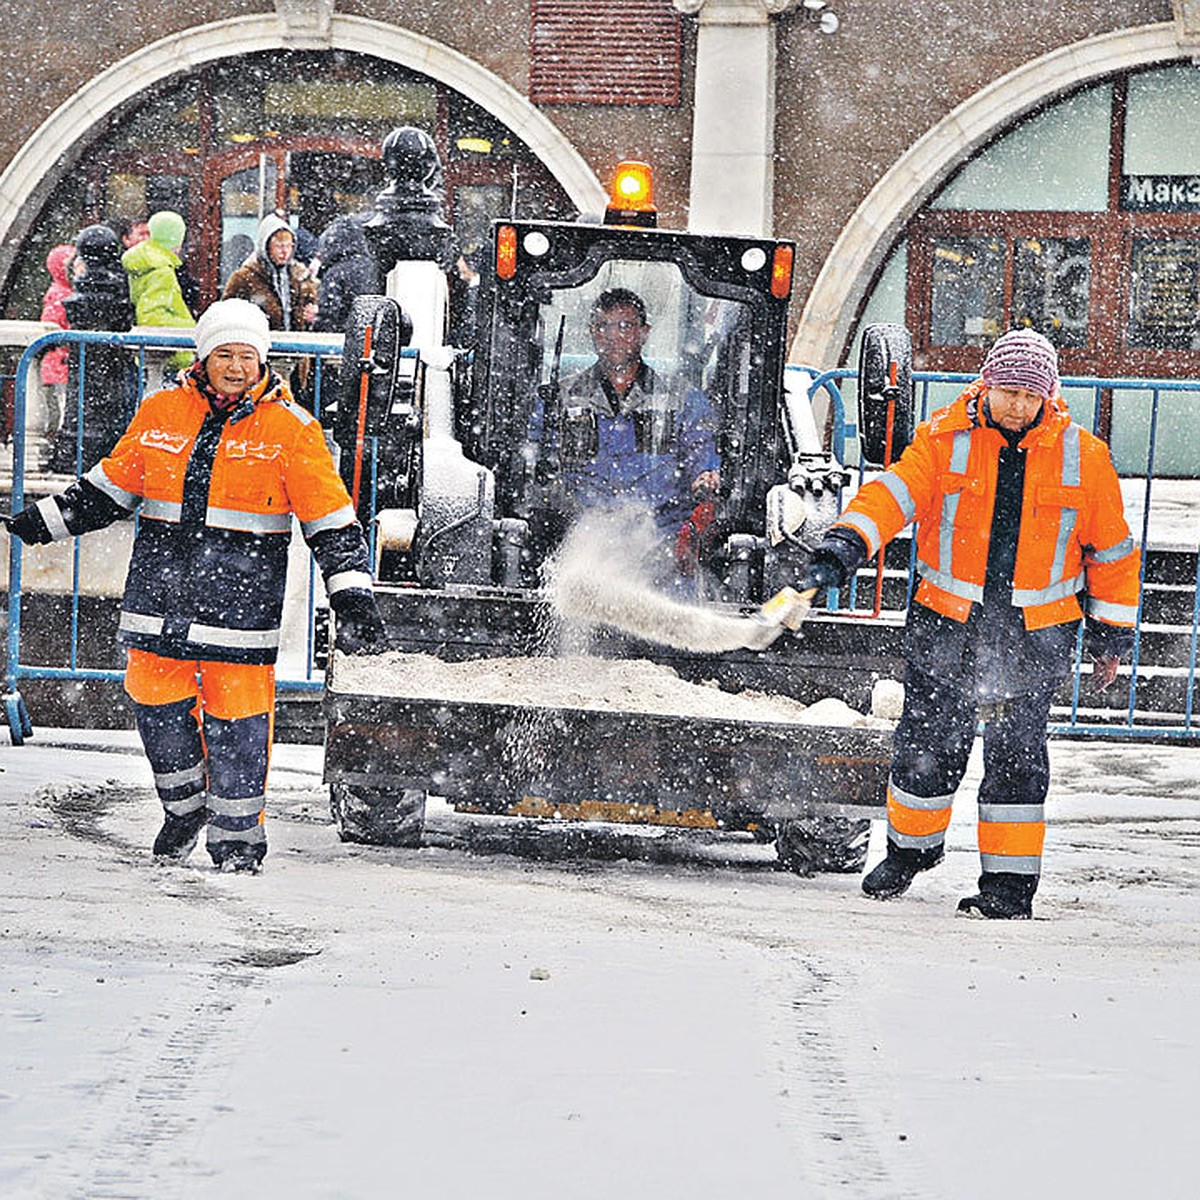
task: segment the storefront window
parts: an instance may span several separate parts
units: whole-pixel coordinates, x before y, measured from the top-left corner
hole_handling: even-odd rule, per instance
[[[976,346],[994,339],[1001,332],[1004,312],[1004,244],[993,237],[949,237],[936,238],[932,247],[932,295],[930,341],[934,345],[957,346]]]
[[[1131,346],[1159,349],[1200,349],[1198,310],[1200,303],[1200,241],[1189,238],[1170,238],[1141,236],[1133,238],[1128,341]]]
[[[236,172],[223,179],[220,184],[221,212],[219,273],[218,283],[223,288],[230,275],[255,251],[255,241],[261,213],[271,210],[276,186],[276,163],[269,155],[262,155],[257,166]]]
[[[1122,173],[1128,175],[1186,176],[1200,173],[1200,73],[1192,66],[1177,66],[1133,75],[1128,80]]]
[[[152,102],[122,115],[107,144],[114,152],[125,149],[142,153],[150,151],[157,153],[178,152],[192,154],[198,153],[200,135],[199,102],[200,84],[195,78],[155,95]]]
[[[929,206],[936,210],[1093,212],[1106,209],[1108,202],[1107,178],[1113,89],[1110,83],[1078,93],[1020,124],[967,164]]]
[[[329,69],[312,56],[291,54],[280,56],[254,56],[216,65],[211,74],[215,140],[228,146],[266,139],[336,131],[339,135],[377,139],[398,124],[414,124],[433,132],[437,121],[438,91],[435,84],[389,66],[372,71],[369,79],[354,71],[354,77],[331,79]]]
[[[1010,326],[1033,328],[1042,333],[1057,346],[1081,347],[1087,345],[1091,271],[1090,242],[1087,238],[1021,238],[1014,243],[1013,296]]]

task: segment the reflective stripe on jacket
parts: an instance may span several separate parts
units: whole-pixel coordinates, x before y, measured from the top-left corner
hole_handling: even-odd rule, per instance
[[[1119,483],[1106,444],[1071,421],[1060,396],[1045,405],[1040,421],[1020,440],[1027,457],[1019,534],[1012,586],[1013,604],[1021,608],[1027,630],[1078,620],[1082,613],[1078,592],[1087,591],[1087,617],[1118,626],[1132,626],[1137,614],[1140,556],[1126,523]],[[910,523],[916,521],[919,582],[915,600],[944,615],[963,622],[983,596],[1002,433],[984,423],[980,411],[985,385],[978,380],[953,403],[919,426],[912,442],[894,466],[861,489],[837,523],[857,530],[872,555]]]
[[[278,377],[269,372],[230,413],[215,413],[192,380],[148,397],[109,457],[95,466],[64,498],[61,536],[78,533],[139,509],[141,517],[127,578],[118,635],[122,643],[171,657],[254,663],[274,663],[277,654],[293,513],[324,575],[328,594],[350,589],[371,591],[371,580],[366,543],[346,490],[334,467],[320,424],[294,402]],[[107,512],[97,517],[86,498],[100,492],[109,504]]]

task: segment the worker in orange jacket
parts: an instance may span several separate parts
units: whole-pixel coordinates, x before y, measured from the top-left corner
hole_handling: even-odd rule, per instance
[[[274,679],[293,515],[322,571],[336,622],[336,648],[353,654],[385,649],[363,532],[315,418],[294,403],[283,381],[266,365],[271,333],[260,308],[239,298],[210,305],[194,329],[198,359],[179,384],[147,397],[112,452],[62,493],[39,500],[5,522],[27,543],[41,543],[85,533],[136,513],[140,515],[119,619],[118,640],[129,649],[125,683],[164,810],[164,823],[153,846],[156,857],[183,860],[207,825],[207,851],[220,870],[257,872],[266,854],[265,793],[273,727]]]
[[[1029,918],[1040,876],[1049,770],[1046,730],[1053,693],[1071,669],[1081,619],[1098,687],[1112,683],[1120,657],[1130,650],[1138,608],[1140,557],[1126,523],[1118,478],[1105,443],[1071,421],[1060,393],[1056,350],[1046,338],[1031,330],[1014,330],[997,339],[985,359],[980,377],[952,404],[921,424],[898,463],[862,487],[814,553],[805,582],[807,586],[839,586],[911,522],[916,522],[918,581],[905,632],[905,699],[896,734],[887,797],[888,855],[862,879],[865,894],[883,901],[906,892],[916,874],[941,862],[954,794],[964,774],[979,720],[984,722],[984,773],[978,797],[979,892],[960,901],[959,912],[993,918]]]

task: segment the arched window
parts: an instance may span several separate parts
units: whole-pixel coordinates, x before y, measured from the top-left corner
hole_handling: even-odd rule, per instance
[[[913,331],[916,366],[925,370],[976,371],[985,347],[1006,329],[1022,326],[1040,330],[1058,346],[1063,374],[1115,377],[1200,378],[1200,72],[1190,65],[1171,65],[1122,75],[1081,89],[1024,119],[969,160],[909,224],[877,281],[860,320],[901,320]],[[1111,441],[1120,466],[1135,472],[1144,456],[1144,415],[1118,393],[1102,394],[1098,411],[1075,414]],[[1200,475],[1200,426],[1190,399],[1166,396],[1159,420],[1182,436],[1159,438],[1161,473]]]
[[[468,254],[482,242],[492,218],[515,215],[572,218],[577,214],[563,190],[528,147],[495,117],[456,90],[393,62],[335,49],[321,52],[273,51],[223,59],[146,92],[111,117],[78,166],[50,195],[23,246],[0,303],[6,318],[36,316],[45,286],[44,260],[48,249],[89,223],[144,216],[163,207],[178,210],[188,222],[187,265],[200,283],[203,303],[212,300],[253,239],[260,216],[277,208],[287,211],[297,225],[318,236],[335,215],[369,210],[382,181],[378,160],[381,139],[396,125],[415,124],[432,133],[439,147],[445,172],[447,214]]]

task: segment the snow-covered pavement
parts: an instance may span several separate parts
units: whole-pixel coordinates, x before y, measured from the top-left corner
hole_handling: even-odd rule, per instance
[[[147,851],[158,821],[148,770],[130,735],[40,729],[24,748],[0,747],[0,1194],[6,1198],[354,1198],[431,1194],[447,1198],[725,1200],[733,1196],[890,1198],[1189,1197],[1196,1193],[1190,1138],[1200,1095],[1200,858],[1200,748],[1057,744],[1045,876],[1033,923],[993,924],[954,917],[954,902],[975,884],[973,774],[957,807],[947,862],[891,905],[866,901],[854,876],[798,880],[772,869],[769,849],[668,837],[655,862],[469,853],[453,845],[465,817],[434,813],[434,847],[384,851],[340,845],[327,819],[318,748],[279,746],[273,766],[268,867],[260,878],[213,874],[198,852],[187,866],[154,866]]]

